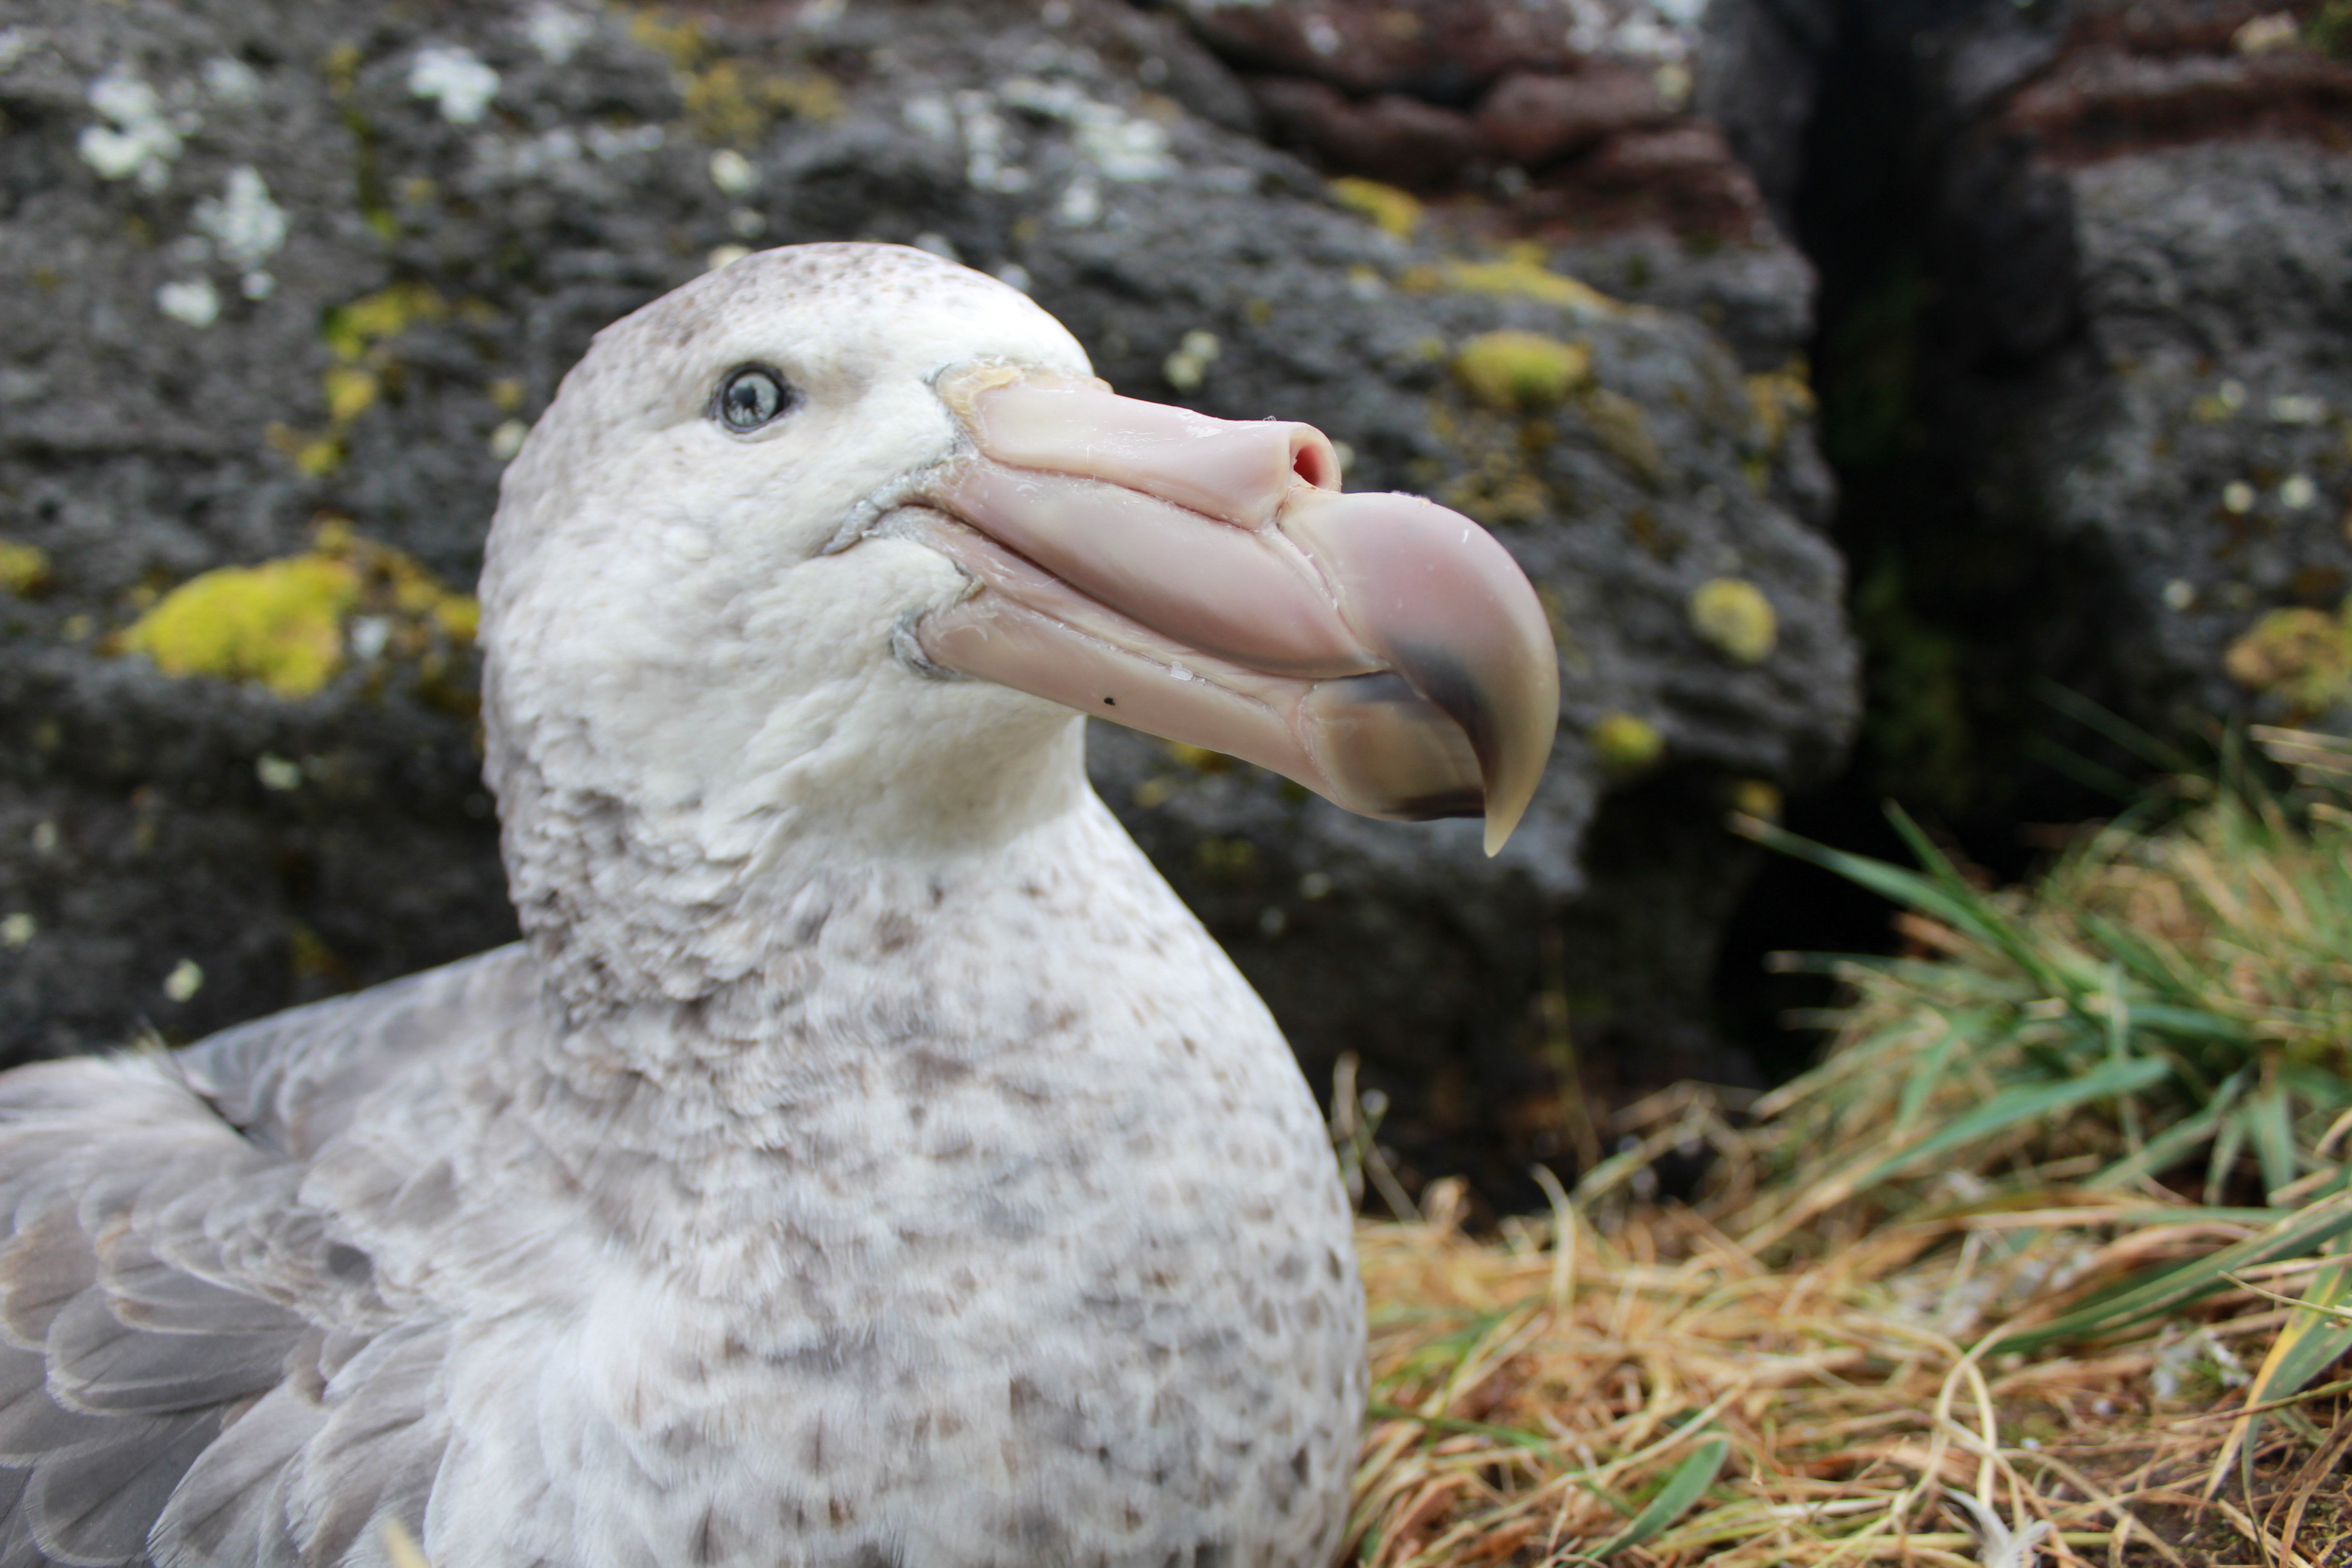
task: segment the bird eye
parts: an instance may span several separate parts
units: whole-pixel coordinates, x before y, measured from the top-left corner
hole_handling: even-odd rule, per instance
[[[748,367],[732,372],[719,387],[713,403],[712,414],[731,432],[749,433],[771,423],[793,405],[794,395],[780,376],[766,368]]]

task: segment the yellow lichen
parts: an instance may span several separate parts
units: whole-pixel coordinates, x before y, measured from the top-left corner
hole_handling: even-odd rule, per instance
[[[1178,742],[1164,742],[1164,751],[1174,761],[1193,771],[1207,773],[1223,773],[1232,767],[1233,758],[1213,749]]]
[[[1223,839],[1212,837],[1200,840],[1195,848],[1196,861],[1202,869],[1214,876],[1228,879],[1244,879],[1256,868],[1258,857],[1255,846],[1246,839],[1237,838]]]
[[[473,596],[449,592],[410,555],[358,535],[344,519],[323,517],[310,552],[250,566],[220,568],[199,575],[172,590],[121,634],[118,646],[121,652],[144,654],[167,676],[200,676],[258,683],[288,698],[308,697],[323,689],[345,664],[345,623],[362,612],[383,616],[378,649],[416,658],[429,676],[438,673],[446,646],[469,644],[478,632],[479,607]]]
[[[1476,292],[1529,300],[1562,308],[1583,319],[1620,316],[1633,309],[1587,284],[1545,268],[1543,246],[1530,241],[1509,246],[1499,259],[1482,261],[1451,261],[1408,269],[1399,281],[1407,289],[1423,292],[1444,290]]]
[[[335,365],[324,373],[323,382],[331,421],[346,426],[374,403],[380,392],[380,384],[375,374],[367,370],[349,365]]]
[[[755,142],[779,114],[811,121],[836,119],[845,107],[838,86],[819,75],[771,75],[733,58],[712,58],[715,47],[698,23],[692,20],[672,22],[648,10],[636,15],[630,23],[631,37],[639,45],[667,57],[672,68],[687,117],[705,141],[722,145],[743,145]]]
[[[1640,405],[1632,399],[1603,388],[1594,388],[1582,399],[1581,409],[1586,423],[1601,447],[1654,490],[1663,484],[1665,477],[1665,462]]]
[[[2334,616],[2314,608],[2284,608],[2268,612],[2230,647],[2224,657],[2224,669],[2236,682],[2252,689],[2274,693],[2287,702],[2292,718],[2307,720],[2352,700],[2352,598],[2347,598]]]
[[[1644,771],[1660,761],[1664,750],[1664,737],[1654,725],[1632,714],[1614,710],[1603,715],[1592,727],[1589,738],[1596,757],[1606,770],[1621,774]]]
[[[1745,385],[1757,432],[1756,449],[1767,454],[1778,454],[1791,430],[1813,417],[1817,405],[1809,381],[1806,362],[1799,355],[1780,370],[1746,376]]]
[[[46,585],[49,575],[49,563],[46,552],[37,547],[17,542],[0,541],[0,590],[19,596],[31,595]]]
[[[124,632],[121,643],[125,651],[145,654],[166,676],[198,676],[257,682],[288,698],[314,695],[336,673],[341,663],[341,619],[359,595],[359,577],[347,562],[313,552],[247,567],[221,567],[183,584]]]
[[[1591,378],[1591,347],[1529,331],[1498,330],[1469,339],[1454,354],[1454,373],[1475,399],[1498,413],[1524,413],[1557,405]]]
[[[1394,186],[1355,176],[1345,176],[1332,180],[1328,187],[1333,199],[1342,207],[1364,216],[1380,228],[1400,239],[1410,239],[1419,227],[1423,215],[1422,204],[1408,193]]]
[[[1731,790],[1732,809],[1743,816],[1767,822],[1778,821],[1783,807],[1782,791],[1769,780],[1749,778],[1738,781]]]
[[[438,321],[449,315],[449,303],[429,285],[406,279],[327,310],[322,330],[331,351],[342,363],[356,364],[365,358],[371,349],[421,321]]]
[[[1689,623],[1702,638],[1736,664],[1754,666],[1769,658],[1777,645],[1777,617],[1769,600],[1752,584],[1738,578],[1717,577],[1701,584],[1687,601]]]
[[[1414,480],[1420,487],[1439,490],[1444,503],[1492,529],[1540,521],[1549,511],[1552,494],[1535,465],[1557,433],[1541,420],[1509,422],[1481,413],[1464,414],[1434,401],[1426,411],[1431,433],[1454,451],[1454,464],[1436,467]]]

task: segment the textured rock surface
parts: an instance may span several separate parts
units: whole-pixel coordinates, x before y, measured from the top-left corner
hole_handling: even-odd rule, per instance
[[[1515,1173],[1557,1133],[1562,1016],[1655,1079],[1678,1038],[1713,1072],[1696,996],[1746,859],[1717,826],[1725,805],[1833,766],[1852,720],[1853,667],[1802,384],[1781,369],[1805,335],[1804,267],[1778,241],[1697,247],[1658,228],[1557,237],[1486,196],[1433,209],[1342,186],[1352,212],[1306,166],[1253,139],[1256,101],[1175,19],[1114,5],[774,6],[694,20],[549,5],[444,8],[39,2],[13,8],[0,46],[0,712],[9,742],[0,777],[0,1047],[15,1056],[102,1045],[148,1025],[171,1038],[491,944],[509,927],[472,735],[465,626],[433,587],[470,584],[502,458],[596,328],[745,246],[854,237],[924,244],[1019,282],[1073,328],[1119,389],[1234,416],[1312,418],[1350,448],[1352,487],[1423,489],[1488,520],[1547,592],[1566,656],[1562,746],[1521,837],[1489,862],[1470,824],[1363,824],[1265,777],[1118,731],[1097,731],[1094,765],[1103,791],[1273,1002],[1319,1085],[1339,1051],[1360,1049],[1399,1105],[1391,1128],[1427,1163]],[[313,552],[358,574],[322,690],[159,673],[123,637],[163,596],[206,571]]]
[[[2231,679],[2226,651],[2279,606],[2336,606],[2352,569],[2345,517],[2352,498],[2352,63],[2330,56],[2326,7],[2189,0],[2078,0],[2024,7],[1985,2],[1853,8],[1816,154],[1868,145],[1843,190],[1817,190],[1809,237],[1829,272],[1832,350],[1822,367],[1831,439],[1852,483],[1843,534],[1857,573],[1857,617],[1878,647],[1869,726],[1881,786],[1966,817],[2067,809],[2021,763],[2019,740],[2047,724],[2031,691],[2050,677],[2160,731],[2213,713],[2284,714],[2296,700]]]

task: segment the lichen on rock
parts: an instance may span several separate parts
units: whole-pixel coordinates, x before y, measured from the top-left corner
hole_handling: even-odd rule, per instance
[[[47,584],[49,575],[49,563],[47,552],[38,547],[15,542],[0,541],[0,591],[19,597],[28,596],[38,592]]]
[[[1665,741],[1656,726],[1633,714],[1612,710],[1603,715],[1592,727],[1588,736],[1594,753],[1601,766],[1613,774],[1625,775],[1647,771],[1663,757]]]
[[[1592,352],[1588,344],[1567,342],[1538,332],[1506,330],[1479,334],[1465,342],[1455,353],[1453,370],[1465,387],[1480,403],[1498,413],[1528,413],[1558,405],[1591,378]]]
[[[1701,584],[1693,593],[1687,605],[1691,625],[1700,637],[1735,664],[1751,667],[1769,658],[1778,642],[1778,619],[1769,598],[1754,584],[1739,578],[1714,577]]]
[[[215,569],[182,584],[121,635],[123,652],[145,655],[165,675],[256,682],[290,700],[312,696],[323,688],[342,665],[341,618],[359,595],[358,576],[348,563],[321,552],[259,563]]]
[[[328,518],[318,529],[313,550],[249,566],[217,567],[176,586],[119,636],[119,651],[146,656],[167,677],[203,677],[257,684],[290,700],[315,696],[346,666],[348,651],[369,658],[388,651],[417,658],[428,677],[440,673],[434,643],[470,644],[478,631],[478,603],[470,595],[453,593],[405,553],[363,538],[339,519]],[[363,622],[353,619],[362,611],[375,612]]]
[[[2352,598],[2347,598],[2334,615],[2310,607],[2286,607],[2267,612],[2228,647],[2223,668],[2234,681],[2252,691],[2271,694],[2285,706],[2283,717],[2301,723],[2352,702]]]

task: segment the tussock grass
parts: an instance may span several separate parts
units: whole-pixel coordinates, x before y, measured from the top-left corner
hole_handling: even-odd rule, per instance
[[[2335,1371],[2352,1342],[2352,743],[2302,732],[2257,732],[2300,781],[2287,799],[2245,786],[2191,788],[2169,822],[2123,821],[2081,844],[2030,891],[1986,893],[1906,821],[1919,869],[1862,860],[1749,823],[1754,836],[1835,868],[1902,903],[1913,957],[1830,961],[1853,989],[1821,1068],[1746,1110],[1690,1086],[1630,1109],[1612,1131],[1624,1142],[1542,1221],[1509,1220],[1496,1241],[1464,1237],[1459,1193],[1436,1184],[1406,1222],[1366,1225],[1360,1238],[1373,1320],[1373,1414],[1358,1479],[1351,1551],[1374,1568],[1465,1563],[1707,1565],[2259,1563],[2273,1568],[2352,1563],[2351,1381]],[[1717,1152],[1715,1188],[1696,1205],[1643,1204],[1633,1195],[1651,1160],[1705,1142]],[[1385,1192],[1365,1117],[1342,1110],[1348,1157]]]

